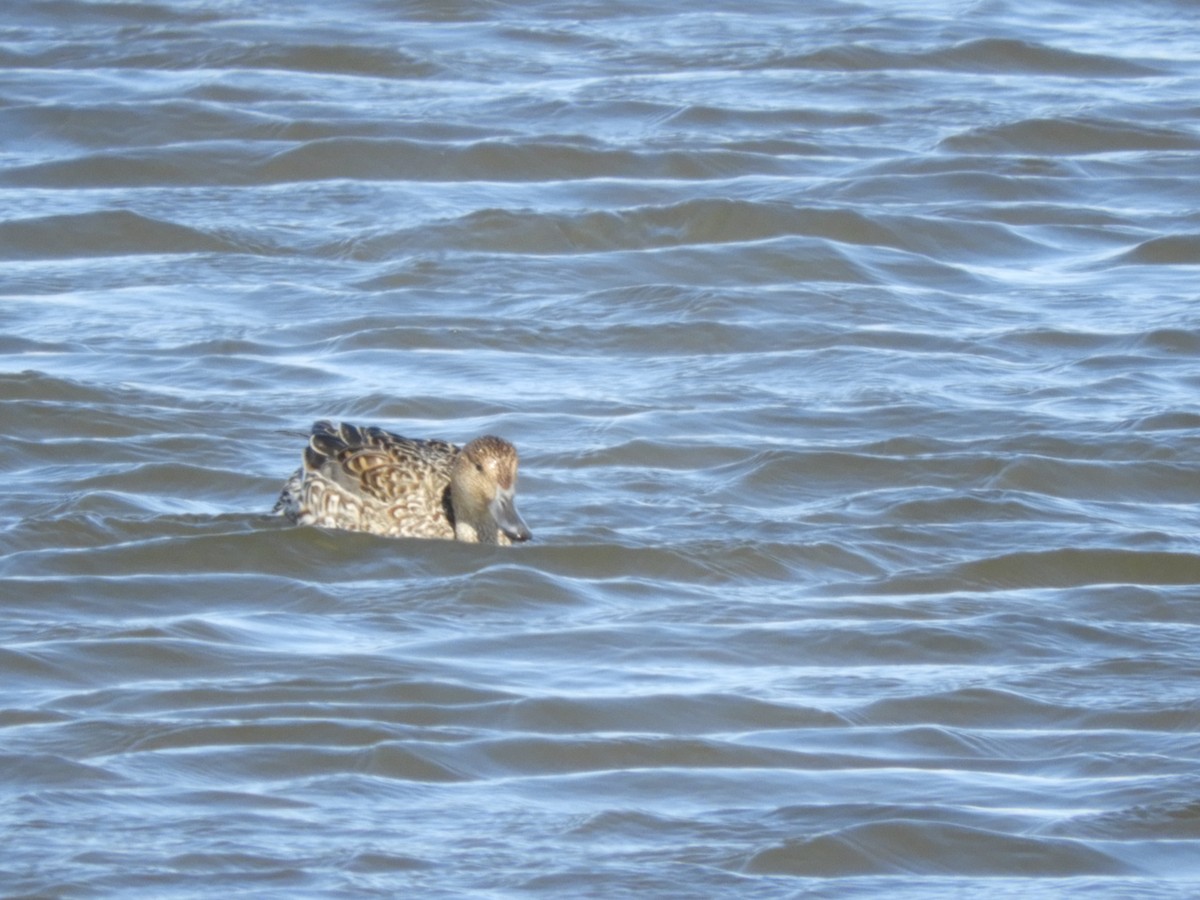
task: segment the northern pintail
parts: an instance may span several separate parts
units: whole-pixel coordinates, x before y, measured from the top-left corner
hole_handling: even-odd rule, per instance
[[[300,468],[289,478],[273,511],[301,524],[368,532],[395,537],[435,538],[503,545],[530,540],[532,534],[517,511],[514,500],[518,465],[517,451],[507,440],[489,435],[476,438],[461,448],[446,441],[405,438],[377,427],[318,421],[313,426]]]

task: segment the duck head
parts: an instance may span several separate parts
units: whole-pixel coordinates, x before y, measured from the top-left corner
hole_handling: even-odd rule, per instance
[[[533,536],[517,511],[515,502],[518,462],[517,452],[511,443],[501,438],[488,435],[474,439],[460,451],[451,469],[450,493],[455,522],[455,535],[458,540],[494,544],[524,542]]]

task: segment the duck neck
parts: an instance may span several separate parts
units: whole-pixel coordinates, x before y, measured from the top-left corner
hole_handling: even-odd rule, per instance
[[[466,520],[456,511],[455,522],[455,537],[457,541],[475,543],[480,541],[478,530],[475,526]]]
[[[481,521],[471,521],[464,517],[459,516],[456,510],[455,531],[455,537],[457,541],[490,544],[507,543],[507,538],[499,530],[494,522],[487,517]]]

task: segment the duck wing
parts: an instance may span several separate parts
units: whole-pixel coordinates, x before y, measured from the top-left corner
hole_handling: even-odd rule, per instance
[[[330,480],[348,492],[388,505],[411,505],[418,497],[438,509],[442,507],[453,461],[459,448],[442,440],[422,440],[407,438],[377,427],[318,421],[314,425],[304,456],[304,466],[308,471]]]

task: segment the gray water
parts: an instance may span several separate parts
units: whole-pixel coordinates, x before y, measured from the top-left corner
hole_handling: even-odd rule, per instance
[[[1191,897],[1200,892],[1200,548],[1197,541],[1200,319],[1200,11],[1192,2],[648,2],[365,0],[331,3],[9,0],[0,27],[0,893],[6,896],[1066,897]],[[530,546],[492,548],[289,527],[268,513],[313,420],[323,416],[460,442],[490,431],[522,452],[519,504],[536,537]]]

